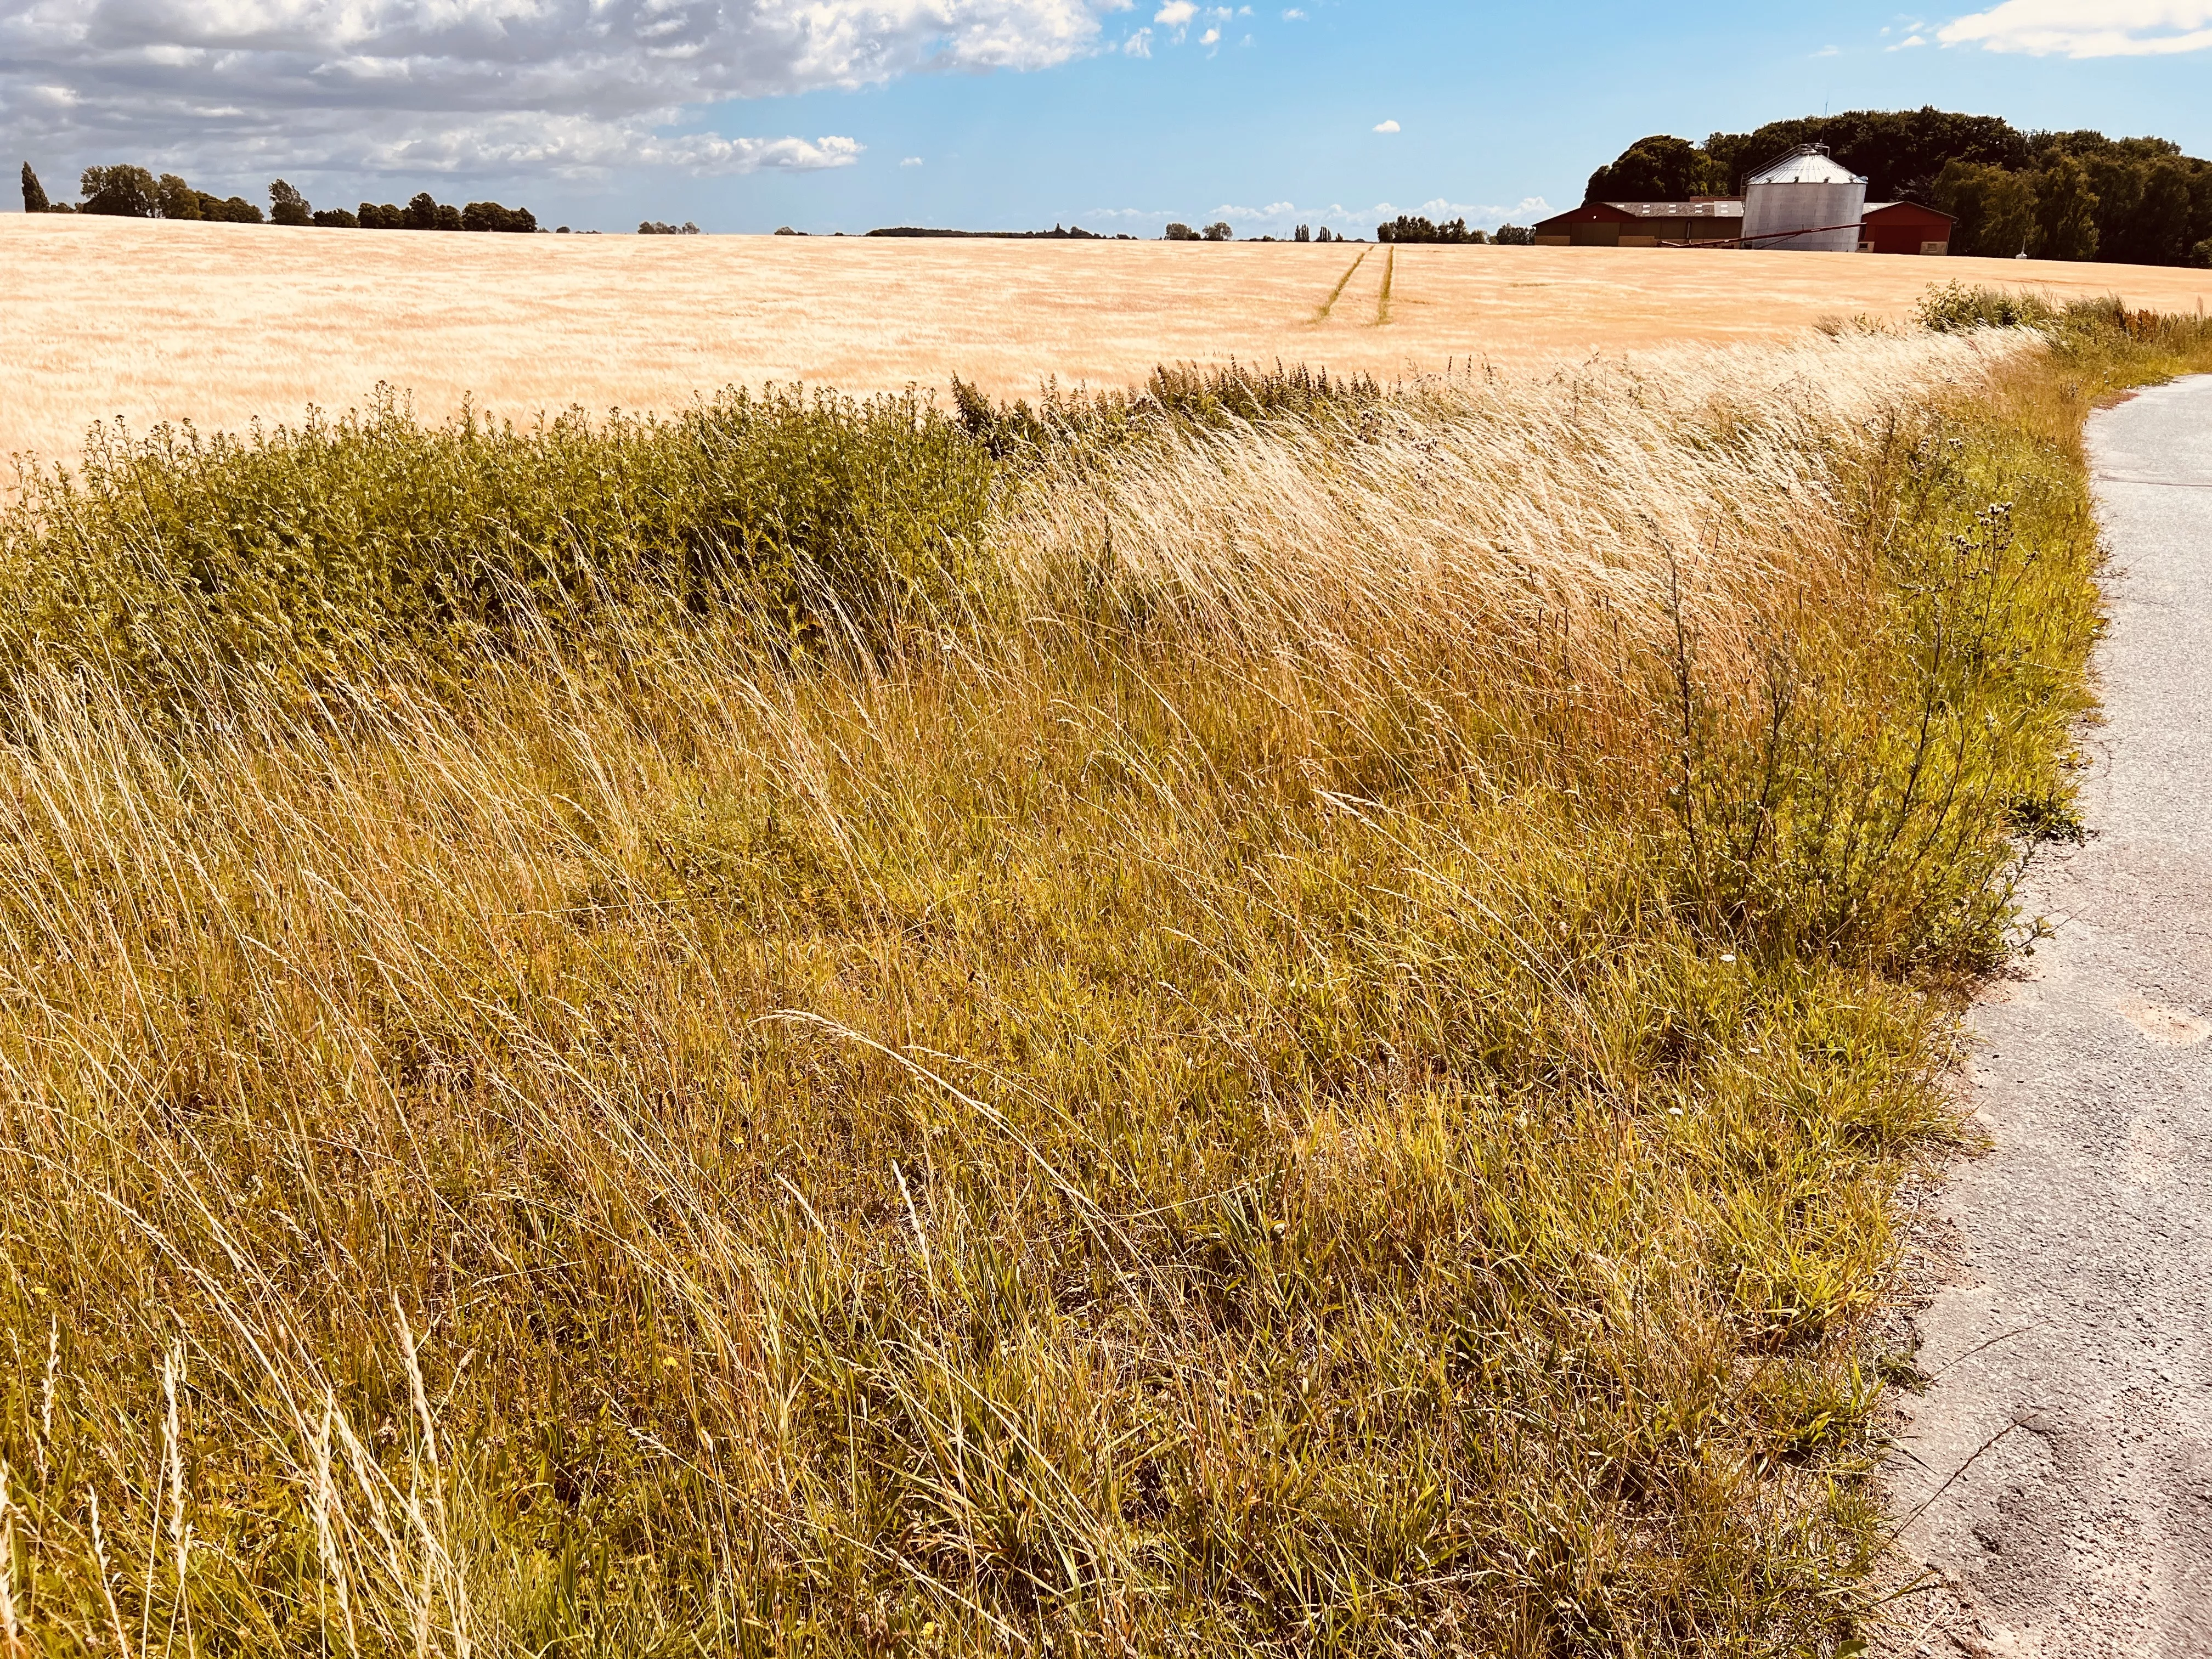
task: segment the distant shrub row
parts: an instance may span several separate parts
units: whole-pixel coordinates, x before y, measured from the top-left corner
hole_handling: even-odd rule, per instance
[[[109,216],[382,229],[531,233],[539,228],[534,216],[527,208],[510,209],[495,202],[475,202],[459,209],[437,202],[428,191],[416,194],[404,207],[362,202],[357,212],[341,209],[316,210],[301,191],[280,178],[268,186],[272,208],[265,216],[258,206],[240,197],[221,198],[197,189],[176,173],[155,176],[146,168],[128,164],[87,168],[81,176],[79,204],[53,204],[28,161],[21,167],[21,191],[25,213],[80,213]]]
[[[1507,224],[1500,226],[1494,234],[1468,227],[1464,216],[1440,224],[1422,216],[1403,215],[1376,228],[1376,240],[1386,243],[1534,245],[1534,228]],[[1217,222],[1199,231],[1182,222],[1170,222],[1165,228],[1164,240],[1227,241],[1235,238],[1227,222]],[[1290,239],[1297,243],[1342,241],[1350,240],[1324,226],[1316,234],[1308,225],[1299,224]],[[1265,236],[1253,240],[1273,242],[1276,238]]]

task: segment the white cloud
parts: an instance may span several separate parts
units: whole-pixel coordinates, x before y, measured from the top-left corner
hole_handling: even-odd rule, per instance
[[[1839,55],[1839,48],[1832,45],[1828,45],[1810,55],[1817,59],[1834,57]]]
[[[902,167],[919,167],[924,166],[923,158],[917,156],[908,156],[902,159],[898,165]]]
[[[1291,8],[1282,12],[1281,15],[1284,21],[1304,21],[1307,16],[1305,11],[1298,8]]]
[[[58,161],[126,157],[210,176],[281,166],[295,178],[328,170],[585,171],[640,163],[714,173],[844,166],[860,151],[851,138],[744,137],[685,131],[702,107],[735,100],[877,84],[929,69],[1037,70],[1097,49],[1103,17],[1128,0],[0,0],[0,144]]]
[[[1947,46],[1972,45],[1998,52],[2084,58],[2184,53],[2212,48],[2212,0],[2005,0],[1990,9],[1961,17],[1938,28],[1936,37]]]
[[[1217,28],[1209,28],[1200,37],[1200,45],[1210,46],[1217,45],[1221,38],[1220,31]]]
[[[1154,22],[1179,29],[1187,27],[1196,15],[1197,9],[1191,0],[1170,0],[1155,15]]]
[[[1387,119],[1373,126],[1372,131],[1377,133],[1395,134],[1401,131],[1400,125],[1395,119]]]

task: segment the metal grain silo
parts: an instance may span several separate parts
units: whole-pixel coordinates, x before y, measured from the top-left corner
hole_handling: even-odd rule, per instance
[[[1861,239],[1867,182],[1830,158],[1824,146],[1801,145],[1749,176],[1744,192],[1743,246],[1752,248],[1856,252]]]

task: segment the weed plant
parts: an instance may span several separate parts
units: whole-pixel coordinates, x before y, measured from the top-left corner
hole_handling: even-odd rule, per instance
[[[0,1641],[53,1654],[1826,1653],[1863,1619],[1881,1374],[1866,1332],[1892,1272],[1891,1193],[1952,1124],[1942,1082],[1958,988],[2003,955],[2018,830],[2061,821],[2096,611],[2079,422],[2106,391],[2212,357],[2201,329],[2085,325],[2063,333],[1865,334],[1502,385],[1479,375],[1194,419],[1129,415],[1006,448],[921,404],[730,399],[681,422],[422,430],[394,407],[261,438],[119,443],[7,518],[7,746],[0,751],[0,1319],[13,1357],[0,1402]]]

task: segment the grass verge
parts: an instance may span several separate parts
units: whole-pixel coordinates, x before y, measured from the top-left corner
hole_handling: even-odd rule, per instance
[[[1380,393],[1299,376],[1159,379],[1148,398],[1000,416],[794,400],[659,428],[421,430],[393,411],[247,443],[126,448],[4,520],[7,748],[0,751],[0,1193],[4,1639],[58,1653],[1825,1652],[1850,1633],[1881,1525],[1869,1486],[1881,1382],[1863,1335],[1890,1269],[1890,1193],[1950,1123],[1941,1082],[1959,990],[2003,954],[2018,836],[2061,823],[2096,611],[2080,419],[2106,391],[2212,356],[2201,328],[2088,309],[2033,333],[1862,334],[1501,386],[1479,376]]]

